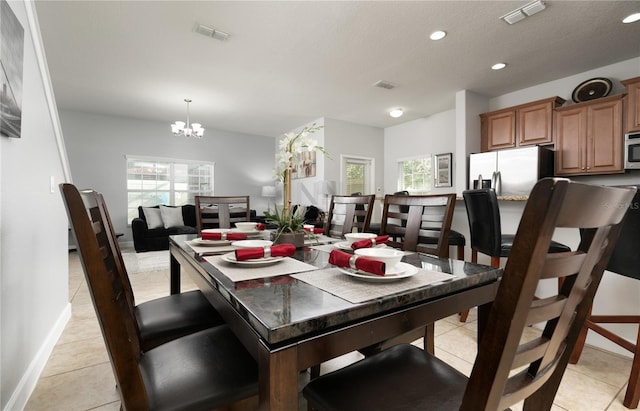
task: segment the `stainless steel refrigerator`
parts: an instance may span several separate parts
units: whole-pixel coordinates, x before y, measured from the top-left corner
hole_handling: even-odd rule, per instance
[[[554,152],[547,148],[539,146],[530,146],[528,147],[502,150],[473,154],[469,156],[469,188],[487,187],[494,188],[498,196],[528,196],[535,183],[541,178],[553,176],[554,170]]]

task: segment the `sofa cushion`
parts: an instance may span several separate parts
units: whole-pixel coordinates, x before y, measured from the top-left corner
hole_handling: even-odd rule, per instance
[[[171,207],[160,205],[160,211],[161,215],[164,226],[164,228],[178,227],[185,226],[181,207]]]
[[[164,226],[160,210],[159,208],[143,207],[143,210],[146,222],[149,229],[164,228]]]

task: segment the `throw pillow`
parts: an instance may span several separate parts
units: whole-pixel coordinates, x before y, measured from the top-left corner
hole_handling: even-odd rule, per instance
[[[143,211],[148,228],[149,229],[163,228],[164,227],[160,209],[158,208],[147,207],[143,207]]]
[[[182,207],[169,207],[161,205],[160,210],[163,222],[166,229],[173,227],[180,227],[185,225],[183,219],[182,211]]]

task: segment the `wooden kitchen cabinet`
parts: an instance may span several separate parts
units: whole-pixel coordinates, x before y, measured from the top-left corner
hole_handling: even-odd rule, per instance
[[[623,109],[623,95],[616,95],[576,104],[566,107],[557,108],[555,114],[555,144],[556,152],[555,165],[556,175],[612,174],[624,172],[623,160],[623,135],[622,131]]]
[[[549,144],[553,143],[553,113],[555,108],[560,106],[566,101],[558,96],[487,113],[481,114],[481,151],[487,151],[531,145]]]
[[[626,110],[626,117],[625,132],[629,133],[632,132],[640,132],[640,76],[635,78],[629,79],[621,82],[626,88],[627,95]]]

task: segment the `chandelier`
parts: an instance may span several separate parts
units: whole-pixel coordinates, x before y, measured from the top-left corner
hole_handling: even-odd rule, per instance
[[[189,99],[184,99],[187,105],[187,119],[186,123],[181,121],[177,121],[171,125],[172,132],[175,134],[173,135],[190,137],[192,136],[196,138],[202,138],[204,133],[204,128],[198,123],[190,123],[189,110],[189,104],[193,101]]]

